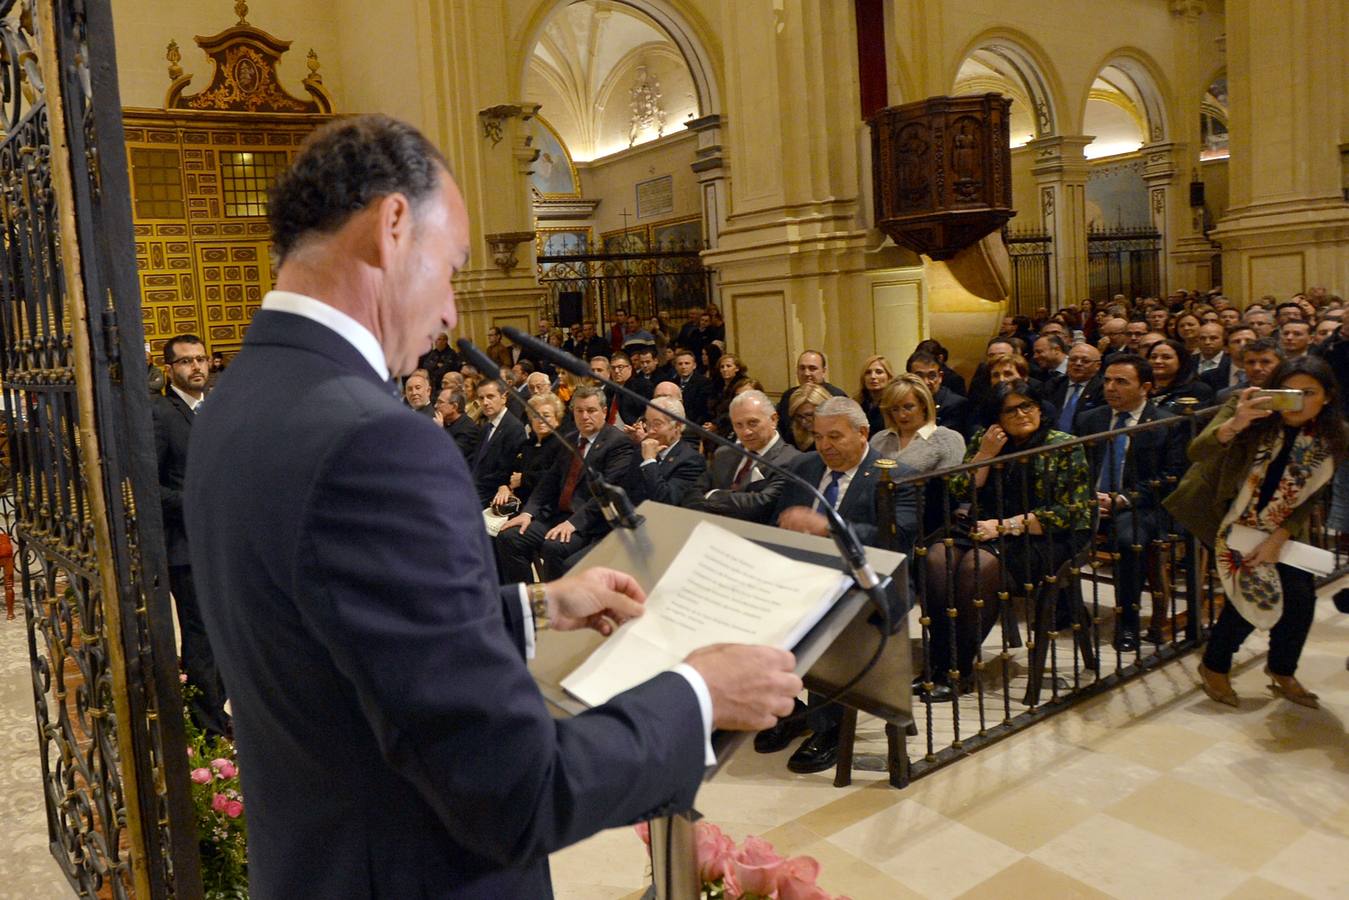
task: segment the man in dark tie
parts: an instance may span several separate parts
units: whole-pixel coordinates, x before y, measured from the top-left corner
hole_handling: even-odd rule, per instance
[[[1123,434],[1091,446],[1097,500],[1111,548],[1117,555],[1114,573],[1117,618],[1114,646],[1122,653],[1139,649],[1139,610],[1147,548],[1165,529],[1166,518],[1159,501],[1171,491],[1187,465],[1185,450],[1189,435],[1184,427],[1145,430],[1131,437]],[[1100,434],[1175,416],[1148,400],[1153,378],[1151,365],[1139,355],[1121,353],[1108,363],[1103,380],[1106,405],[1083,413],[1077,418],[1082,435]],[[1153,638],[1160,639],[1159,607],[1155,602]]]
[[[881,524],[877,518],[876,490],[879,479],[875,465],[878,455],[868,444],[868,418],[857,402],[847,397],[832,397],[816,409],[813,426],[815,450],[798,457],[789,467],[807,483],[817,485],[825,500],[853,527],[862,543],[876,547],[881,540]],[[837,762],[839,731],[843,710],[839,703],[823,705],[823,697],[811,694],[807,724],[813,734],[788,758],[788,770],[799,773],[821,772]],[[825,537],[830,533],[828,518],[820,511],[819,500],[799,483],[788,482],[778,500],[776,520],[779,527]],[[894,523],[902,551],[910,551],[918,531],[916,491],[910,486],[898,489],[894,496]],[[803,729],[803,725],[778,725],[755,738],[755,750],[772,753],[785,747]],[[916,472],[901,463],[892,472],[892,480],[900,481]]]
[[[181,659],[189,684],[197,691],[187,704],[196,727],[216,737],[230,733],[229,718],[224,710],[225,692],[198,603],[184,518],[183,491],[192,426],[198,409],[203,405],[210,362],[201,339],[189,333],[172,337],[164,346],[164,358],[169,368],[169,386],[164,395],[153,398],[152,405],[165,543],[168,560],[170,587],[175,603],[181,637]]]
[[[527,439],[522,421],[508,411],[508,387],[499,380],[487,380],[478,385],[476,394],[483,419],[480,426],[481,438],[472,461],[472,472],[482,506],[488,506],[499,488],[508,482],[517,454]]]
[[[1046,394],[1046,399],[1061,411],[1053,427],[1057,430],[1070,434],[1077,434],[1074,423],[1077,416],[1088,410],[1101,405],[1104,401],[1100,375],[1101,357],[1099,350],[1087,343],[1080,343],[1072,347],[1068,354],[1067,377],[1056,382]]]

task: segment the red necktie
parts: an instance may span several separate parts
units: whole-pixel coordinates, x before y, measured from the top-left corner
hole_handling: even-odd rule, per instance
[[[747,483],[753,468],[753,461],[747,458],[742,463],[740,467],[737,471],[730,486],[730,490],[735,491],[739,491],[743,490]]]
[[[572,499],[579,480],[582,467],[582,460],[589,440],[581,437],[577,447],[578,453],[573,459],[562,488],[559,500],[559,509],[563,512],[570,514],[572,510]]]

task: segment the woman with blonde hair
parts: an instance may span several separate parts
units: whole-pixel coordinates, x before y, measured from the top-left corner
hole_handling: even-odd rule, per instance
[[[869,424],[873,435],[884,429],[885,421],[880,409],[882,393],[888,384],[894,380],[896,374],[887,359],[881,355],[874,355],[867,359],[863,366],[859,391],[856,398],[868,418]]]
[[[812,450],[814,445],[813,426],[815,409],[831,397],[830,393],[818,384],[811,383],[801,386],[793,392],[788,408],[791,434],[791,444],[804,453]]]
[[[955,430],[936,424],[936,406],[924,381],[917,376],[905,374],[888,382],[881,394],[879,405],[886,427],[873,435],[870,443],[880,456],[894,460],[923,473],[961,464],[966,447],[963,437]]]

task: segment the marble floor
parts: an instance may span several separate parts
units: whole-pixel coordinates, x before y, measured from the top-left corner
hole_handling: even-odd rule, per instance
[[[1163,668],[897,791],[879,773],[857,772],[851,788],[835,789],[830,774],[797,777],[784,769],[789,750],[763,757],[747,749],[699,796],[700,811],[738,840],[749,834],[765,836],[782,853],[811,855],[821,863],[823,888],[859,900],[971,897],[1008,898],[1349,898],[1349,670],[1349,617],[1335,613],[1327,598],[1341,583],[1322,591],[1318,618],[1298,675],[1323,698],[1318,712],[1271,697],[1263,688],[1263,639],[1250,639],[1233,676],[1242,706],[1236,711],[1210,703],[1196,688],[1194,655]],[[47,852],[33,729],[26,641],[22,619],[0,622],[0,850],[0,896],[42,900],[72,895]],[[639,898],[647,878],[645,852],[631,829],[615,829],[553,855],[556,895],[563,900]],[[885,742],[878,722],[864,718],[859,727],[859,753],[882,753]]]

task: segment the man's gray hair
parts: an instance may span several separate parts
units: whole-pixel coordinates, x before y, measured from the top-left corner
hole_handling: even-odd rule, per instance
[[[671,412],[678,416],[685,417],[685,409],[682,401],[673,397],[663,396],[659,396],[650,401],[652,407],[665,411]]]
[[[859,403],[851,398],[835,396],[818,405],[814,413],[816,420],[822,417],[846,417],[850,423],[859,430],[869,426],[869,420]]]
[[[733,413],[739,408],[748,403],[755,402],[760,403],[766,413],[776,413],[776,408],[771,399],[762,391],[755,389],[750,389],[735,395],[729,405],[729,411]]]

